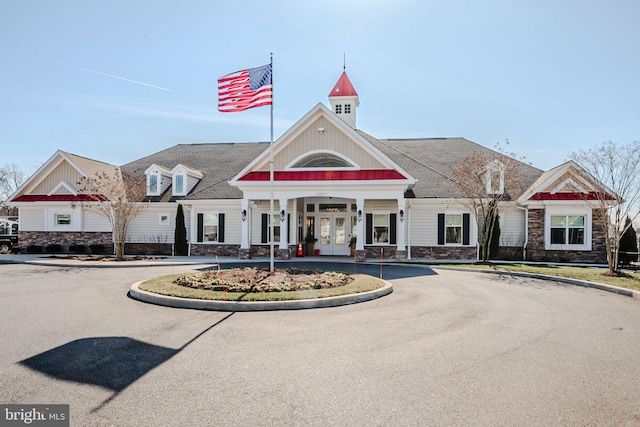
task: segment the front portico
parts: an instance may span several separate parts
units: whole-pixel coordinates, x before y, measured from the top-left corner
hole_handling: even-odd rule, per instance
[[[244,188],[245,197],[241,201],[242,235],[239,256],[245,258],[262,254],[269,241],[270,227],[274,227],[274,239],[279,259],[287,259],[308,236],[314,241],[314,248],[319,255],[348,256],[352,254],[351,245],[355,242],[354,253],[357,261],[364,261],[367,257],[366,245],[370,251],[384,250],[388,254],[401,258],[406,255],[405,236],[405,217],[406,205],[403,185],[360,183],[356,185],[332,182],[334,188],[321,191],[300,188],[299,182],[290,184],[273,181],[273,219],[269,220],[270,202],[268,195],[270,188]]]
[[[243,219],[240,257],[248,257],[256,251],[254,242],[269,243],[270,227],[274,232],[274,243],[278,243],[279,258],[288,258],[291,252],[290,245],[298,245],[308,234],[314,241],[314,248],[322,255],[350,255],[350,245],[354,240],[356,261],[364,261],[367,257],[365,248],[379,245],[393,250],[393,254],[406,254],[405,239],[405,194],[415,184],[416,180],[356,130],[355,110],[359,104],[358,96],[344,72],[329,96],[333,111],[319,103],[232,179],[229,184],[242,192],[241,209]]]

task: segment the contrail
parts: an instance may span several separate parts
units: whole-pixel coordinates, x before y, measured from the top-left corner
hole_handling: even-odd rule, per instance
[[[145,86],[162,90],[167,91],[172,91],[170,89],[155,85],[114,75],[94,70],[86,68],[73,65],[51,60],[44,59],[45,61],[50,62],[55,64],[72,68],[79,70],[88,72],[108,77],[125,81]]]

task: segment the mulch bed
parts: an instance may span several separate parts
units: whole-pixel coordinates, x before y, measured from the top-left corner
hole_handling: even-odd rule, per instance
[[[279,292],[331,288],[343,286],[354,280],[348,275],[340,272],[300,269],[296,268],[276,269],[272,275],[267,268],[247,267],[222,270],[208,270],[202,273],[179,276],[173,283],[182,286],[199,289],[228,292]]]

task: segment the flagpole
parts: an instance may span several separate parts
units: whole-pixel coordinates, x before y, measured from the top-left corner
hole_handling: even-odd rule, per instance
[[[273,97],[274,90],[273,89],[273,54],[271,51],[270,56],[270,61],[272,74],[271,77],[272,93],[270,115],[270,144],[269,148],[270,152],[270,219],[271,223],[270,230],[270,273],[274,274],[274,196],[274,166],[273,143],[273,113],[274,109],[273,106],[274,102]]]

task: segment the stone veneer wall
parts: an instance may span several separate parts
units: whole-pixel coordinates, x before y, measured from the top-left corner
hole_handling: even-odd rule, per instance
[[[223,244],[196,244],[192,243],[190,251],[191,256],[222,256],[239,257],[239,245]]]
[[[125,243],[125,255],[165,255],[169,256],[172,255],[172,243]]]
[[[61,244],[63,252],[69,252],[69,247],[73,245],[85,245],[88,253],[90,245],[104,245],[106,254],[113,254],[112,234],[109,232],[48,232],[26,231],[19,231],[18,236],[18,240],[19,248],[21,253],[26,253],[29,246],[41,246],[43,251],[48,244]]]
[[[593,219],[596,215],[592,215],[592,251],[545,250],[544,238],[545,216],[545,209],[530,209],[528,216],[528,230],[529,236],[526,251],[526,259],[530,261],[578,263],[606,263],[607,259],[605,234],[603,228]]]
[[[413,246],[410,248],[411,260],[420,259],[424,259],[431,260],[435,259],[452,260],[477,260],[477,250],[475,246]]]

